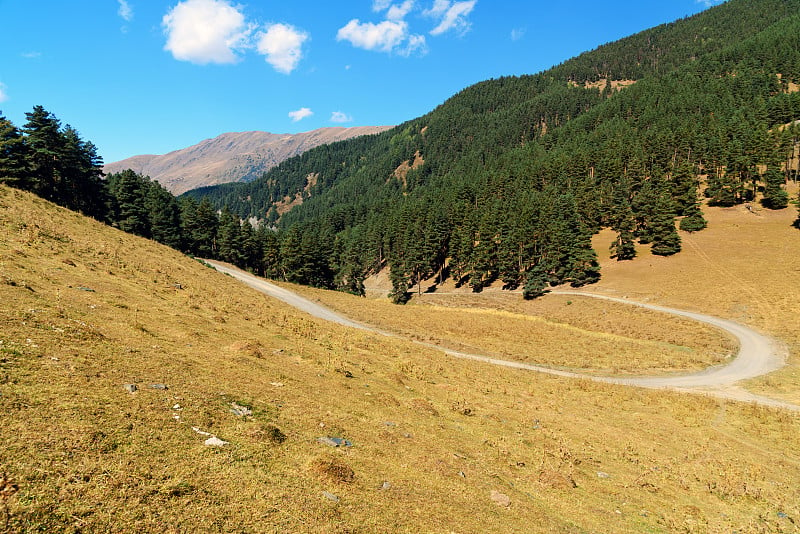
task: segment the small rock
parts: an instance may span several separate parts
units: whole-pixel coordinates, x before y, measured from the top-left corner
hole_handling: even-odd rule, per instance
[[[492,490],[491,494],[491,498],[497,505],[505,507],[509,507],[511,502],[510,497],[506,495],[495,490]]]
[[[175,404],[172,408],[174,410],[182,410],[182,408],[179,404]]]
[[[604,472],[597,472],[597,476],[600,478],[610,478],[610,475]]]
[[[169,389],[167,385],[163,384],[151,384],[150,387],[151,389],[162,390],[167,390]]]
[[[391,421],[387,421],[383,423],[383,424],[388,427],[393,427],[397,426],[396,423],[395,423]]]
[[[270,384],[274,387],[284,387],[284,384],[280,382],[271,382]]]
[[[205,440],[204,444],[205,446],[214,447],[222,447],[230,443],[220,439],[215,436],[213,436]]]
[[[197,427],[192,427],[192,430],[199,434],[203,436],[212,436],[212,434],[201,430]]]
[[[320,437],[316,439],[320,443],[333,447],[339,447],[341,446],[348,447],[352,446],[352,443],[342,438],[334,437]]]
[[[340,501],[339,497],[327,491],[322,491],[322,495],[331,501],[337,503]]]
[[[124,387],[124,389],[130,393],[133,393],[137,391],[138,389],[138,387],[134,384],[126,384],[122,387]]]
[[[245,406],[240,405],[234,402],[231,405],[231,412],[238,416],[242,417],[247,416],[252,416],[253,414],[252,410]]]
[[[784,519],[782,518],[786,518],[789,516],[786,513],[782,512],[778,512],[777,515],[778,517]]]
[[[393,486],[388,481],[384,481],[381,487],[381,490],[387,490],[391,488]]]
[[[95,292],[95,290],[87,287],[78,287],[77,289],[81,291],[90,292]]]
[[[462,471],[459,471],[458,474],[460,476],[463,478],[466,478],[466,474]]]

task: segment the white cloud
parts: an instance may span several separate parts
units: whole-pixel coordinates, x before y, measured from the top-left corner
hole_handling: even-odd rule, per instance
[[[406,37],[408,30],[408,25],[402,21],[384,21],[378,24],[370,23],[361,23],[359,19],[354,19],[337,31],[337,41],[346,40],[356,47],[368,50],[377,50],[389,52],[400,44]]]
[[[523,28],[519,28],[517,29],[513,29],[511,32],[511,39],[514,41],[518,41],[522,39],[525,35],[526,31],[527,30]]]
[[[345,113],[340,111],[336,111],[331,114],[330,122],[337,123],[346,123],[353,122],[353,118]]]
[[[125,0],[118,0],[119,5],[118,14],[121,18],[128,22],[133,21],[133,10],[129,3]]]
[[[266,61],[278,71],[288,75],[292,72],[302,58],[302,44],[309,39],[309,35],[287,24],[273,24],[265,32],[261,32],[258,37],[257,48],[258,52],[266,56]]]
[[[696,3],[699,3],[704,5],[707,7],[711,7],[719,4],[724,2],[726,0],[696,0]]]
[[[435,36],[440,35],[452,29],[464,33],[468,31],[470,27],[470,23],[467,19],[468,15],[472,12],[478,0],[472,0],[453,2],[449,0],[435,0],[433,7],[422,14],[436,19],[440,19],[440,23],[434,29],[430,31],[430,34]]]
[[[9,97],[8,96],[6,90],[6,86],[1,81],[0,83],[0,103],[7,101]]]
[[[293,111],[288,113],[288,115],[294,122],[298,122],[304,119],[313,115],[313,111],[309,108],[304,107],[300,109],[295,111]]]
[[[371,51],[396,52],[402,55],[408,55],[416,51],[424,51],[425,40],[424,36],[409,34],[408,24],[402,20],[386,20],[377,24],[371,23],[362,23],[357,19],[353,19],[345,26],[339,29],[337,36],[338,41],[347,41],[356,47]]]
[[[41,57],[43,53],[35,51],[31,51],[29,52],[25,52],[21,54],[22,57],[28,59],[37,59]]]
[[[175,59],[200,64],[217,63],[221,64],[234,63],[238,60],[237,51],[247,47],[253,27],[247,24],[241,11],[226,0],[185,0],[180,2],[162,18],[162,25],[167,35],[167,42],[164,49],[172,53]]]
[[[413,9],[414,5],[414,0],[407,0],[399,5],[391,5],[387,13],[387,20],[403,20],[409,12]]]
[[[373,5],[373,11],[378,12],[380,12],[386,10],[391,4],[391,0],[374,0]]]

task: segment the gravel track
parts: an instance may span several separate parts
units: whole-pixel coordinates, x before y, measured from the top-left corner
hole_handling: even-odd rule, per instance
[[[420,342],[415,343],[440,350],[451,356],[479,361],[512,368],[541,372],[566,377],[587,379],[600,382],[655,389],[666,389],[756,403],[800,412],[800,406],[753,394],[737,386],[738,382],[764,375],[784,367],[788,352],[785,346],[777,340],[763,335],[748,327],[735,322],[708,315],[580,291],[555,291],[554,294],[570,295],[607,300],[683,317],[708,324],[732,334],[739,342],[739,352],[729,363],[711,367],[699,372],[679,375],[630,377],[625,378],[596,376],[455,351],[432,344]],[[229,265],[217,261],[203,260],[214,268],[239,280],[259,291],[282,301],[317,318],[387,336],[396,337],[400,336],[349,319],[318,303]]]

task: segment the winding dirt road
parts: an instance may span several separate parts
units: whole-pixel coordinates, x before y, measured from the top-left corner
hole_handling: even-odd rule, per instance
[[[713,367],[695,373],[680,375],[624,378],[593,376],[534,365],[498,359],[455,351],[432,344],[420,342],[415,343],[441,350],[449,355],[513,368],[536,371],[565,377],[589,379],[594,381],[655,389],[668,389],[692,393],[696,393],[799,411],[800,406],[753,394],[737,386],[737,382],[767,374],[783,367],[787,356],[787,348],[777,340],[762,335],[746,326],[727,320],[702,314],[585,292],[571,291],[558,291],[553,293],[603,299],[688,318],[714,326],[730,333],[739,341],[739,351],[733,360],[727,364]],[[283,288],[229,265],[209,260],[203,260],[214,268],[239,280],[257,290],[282,301],[313,316],[349,327],[356,328],[391,337],[400,337],[396,334],[353,321],[321,305]]]

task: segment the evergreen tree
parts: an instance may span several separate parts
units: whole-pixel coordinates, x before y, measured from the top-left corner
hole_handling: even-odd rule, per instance
[[[53,114],[47,111],[42,106],[36,105],[32,112],[26,113],[27,122],[22,130],[26,135],[27,154],[30,177],[29,183],[33,192],[46,199],[61,204],[63,200],[63,177],[58,166],[64,151],[64,140],[60,130],[60,123]]]
[[[681,220],[679,226],[681,230],[689,232],[695,232],[706,228],[707,222],[700,208],[699,200],[695,199],[694,203],[689,205],[689,207],[685,209],[685,215]]]
[[[0,114],[0,183],[5,183],[11,186],[27,190],[31,188],[29,173],[26,162],[27,156],[27,148],[22,134],[16,126]]]
[[[241,224],[238,217],[236,216],[225,205],[219,217],[219,229],[217,239],[217,255],[221,260],[232,263],[236,265],[240,265],[242,260],[242,247]]]
[[[652,239],[651,252],[656,255],[668,256],[676,253],[681,250],[681,241],[675,226],[675,220],[672,201],[668,193],[664,190],[657,198],[653,218],[650,224],[652,231]]]
[[[401,262],[390,263],[390,273],[389,277],[392,284],[392,289],[389,296],[393,303],[398,304],[406,304],[410,298],[408,281],[408,277]]]
[[[783,187],[785,183],[784,173],[780,169],[780,164],[773,164],[768,166],[764,178],[764,193],[762,203],[765,207],[775,210],[787,208],[789,202],[789,198],[788,194]]]
[[[182,224],[180,210],[178,203],[174,196],[157,182],[151,181],[148,186],[145,198],[145,204],[148,214],[151,236],[154,240],[180,251],[183,245]]]
[[[133,171],[129,169],[112,178],[112,194],[115,198],[116,210],[115,220],[118,227],[123,231],[144,237],[151,237],[149,217],[146,204],[147,184],[144,178]]]
[[[636,255],[636,250],[634,241],[636,224],[631,207],[624,189],[615,194],[615,211],[614,222],[612,229],[617,232],[617,237],[610,247],[612,253],[611,258],[621,261],[634,259]]]
[[[548,281],[548,276],[546,270],[541,264],[537,263],[526,273],[525,282],[523,289],[523,298],[528,300],[537,298],[545,294]]]

